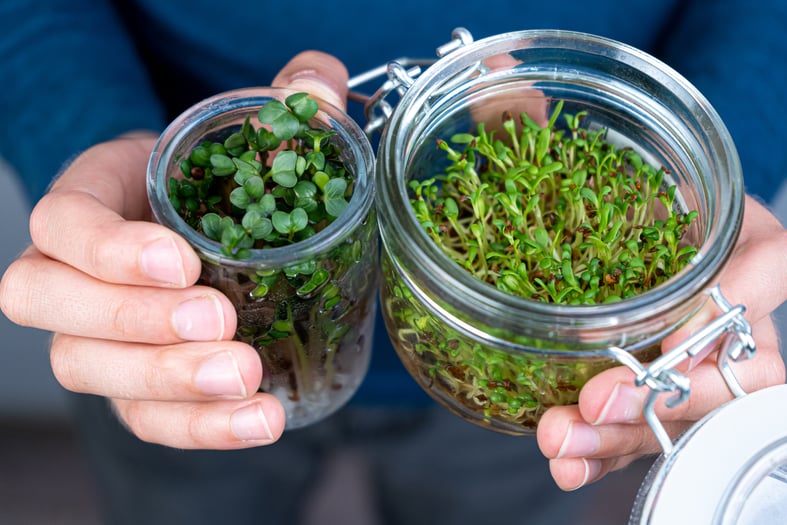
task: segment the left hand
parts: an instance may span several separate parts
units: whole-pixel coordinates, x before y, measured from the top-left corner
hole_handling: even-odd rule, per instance
[[[643,407],[649,388],[635,386],[633,371],[621,366],[606,371],[591,379],[582,390],[577,405],[554,407],[546,412],[538,425],[537,440],[543,454],[550,459],[550,471],[557,485],[564,490],[574,490],[600,479],[608,473],[623,468],[641,456],[661,452],[660,445],[642,416]],[[769,211],[751,197],[747,197],[742,231],[734,252],[722,274],[720,284],[723,294],[732,305],[743,304],[746,308],[745,316],[750,323],[757,346],[754,358],[733,365],[736,376],[747,393],[785,382],[785,365],[780,353],[778,337],[770,314],[787,299],[787,231]],[[688,373],[692,387],[689,399],[673,408],[667,408],[660,397],[655,412],[673,439],[692,424],[733,397],[723,379],[713,354]],[[691,322],[670,337],[668,341],[683,341],[697,322]],[[707,321],[710,317],[710,308],[705,308],[696,316]],[[664,342],[664,349],[672,348],[671,342]]]

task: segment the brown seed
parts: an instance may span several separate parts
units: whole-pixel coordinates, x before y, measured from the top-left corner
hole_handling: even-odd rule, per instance
[[[192,179],[197,180],[203,180],[205,175],[205,172],[203,168],[199,166],[195,166],[191,168],[190,173]]]

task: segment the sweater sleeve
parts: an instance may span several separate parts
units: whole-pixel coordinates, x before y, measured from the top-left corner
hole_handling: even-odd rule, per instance
[[[160,130],[163,123],[162,110],[143,66],[109,0],[3,0],[0,5],[0,79],[3,79],[0,100],[0,114],[4,120],[0,133],[0,155],[8,161],[20,177],[31,201],[38,200],[65,162],[89,146],[131,130]]]
[[[662,57],[691,81],[709,100],[724,121],[732,136],[741,159],[747,191],[769,201],[784,180],[787,161],[787,92],[784,88],[787,83],[787,4],[781,0],[762,0],[756,3],[745,0],[699,0],[686,2],[665,40]]]

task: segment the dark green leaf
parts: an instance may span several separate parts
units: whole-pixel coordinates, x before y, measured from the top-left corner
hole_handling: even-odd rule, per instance
[[[288,96],[285,100],[286,105],[290,107],[295,116],[302,122],[306,122],[315,116],[318,110],[318,103],[306,93],[295,93],[295,94]]]
[[[260,199],[260,203],[263,209],[264,215],[269,216],[275,211],[277,207],[276,205],[276,201],[275,197],[271,194],[266,194]]]
[[[226,155],[222,154],[212,154],[210,157],[210,163],[212,167],[214,176],[225,176],[233,174],[237,169],[233,160]]]
[[[340,178],[336,178],[330,180],[324,185],[323,190],[326,198],[343,198],[347,187],[347,183],[344,179]]]
[[[346,193],[347,184],[345,180],[341,178],[335,178],[327,182],[323,188],[324,194],[324,200],[326,212],[333,217],[338,217],[344,210],[348,204],[344,197],[345,191]]]
[[[288,140],[294,137],[300,127],[300,123],[297,117],[283,104],[277,100],[270,100],[263,105],[258,114],[259,119],[262,123],[271,125],[273,134],[280,140]]]
[[[236,172],[234,176],[234,179],[237,184],[242,186],[251,177],[258,176],[259,172],[257,170],[255,166],[238,158],[234,158],[236,159],[232,159],[236,167]]]
[[[263,152],[275,150],[282,141],[273,134],[273,133],[264,127],[260,127],[257,131],[257,147],[259,151]]]
[[[191,177],[191,172],[192,166],[191,162],[187,159],[182,159],[179,163],[179,168],[182,174],[187,177]],[[173,180],[175,179],[171,179],[169,180]]]
[[[261,216],[257,211],[250,211],[245,214],[242,220],[242,224],[252,238],[257,239],[262,239],[267,237],[272,232],[273,228],[271,221],[267,218]]]
[[[294,208],[290,214],[292,227],[293,227],[295,232],[305,229],[308,224],[308,215],[304,209],[298,208]]]
[[[228,137],[224,142],[224,146],[227,150],[231,150],[240,148],[244,148],[247,146],[247,142],[242,132],[235,132]]]
[[[263,181],[261,177],[257,175],[253,175],[244,182],[243,187],[248,196],[255,201],[261,199],[265,192],[265,186]]]
[[[210,239],[217,241],[221,240],[222,226],[221,219],[216,213],[209,213],[202,216],[201,225],[203,233]]]
[[[235,206],[241,209],[246,209],[251,201],[246,191],[243,187],[238,187],[233,190],[230,194],[230,202]]]
[[[325,156],[322,152],[318,151],[311,151],[306,154],[307,167],[313,167],[317,170],[323,170],[326,163]]]
[[[199,145],[193,149],[188,159],[193,163],[191,164],[202,167],[210,167],[210,156],[211,154],[208,148],[202,145]]]
[[[271,215],[272,224],[275,230],[284,235],[288,235],[291,230],[291,219],[289,213],[277,210]]]
[[[290,188],[294,187],[298,181],[295,171],[295,167],[298,156],[296,152],[289,150],[284,150],[277,153],[272,164],[271,171],[273,180],[278,184],[285,187]]]
[[[302,180],[295,185],[293,189],[297,198],[304,198],[313,197],[316,195],[318,190],[316,185],[313,182]]]

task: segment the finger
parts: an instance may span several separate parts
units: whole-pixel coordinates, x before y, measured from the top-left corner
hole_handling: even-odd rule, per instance
[[[646,397],[650,391],[647,386],[638,387],[634,385],[634,374],[626,368],[618,367],[604,372],[589,380],[580,393],[579,407],[584,419],[593,424],[628,423],[640,421]],[[691,392],[687,400],[671,408],[665,404],[670,395],[661,395],[655,405],[656,414],[661,421],[696,421],[715,408],[732,399],[732,395],[721,374],[716,363],[715,354],[712,354],[689,373]],[[780,353],[774,325],[770,318],[764,318],[751,328],[757,343],[757,349],[753,358],[732,365],[737,379],[744,391],[751,392],[785,382],[785,368]]]
[[[343,63],[333,56],[317,51],[305,51],[295,56],[279,73],[271,84],[276,87],[285,87],[293,90],[306,92],[342,109],[346,107],[348,73]]]
[[[101,280],[117,283],[182,287],[195,283],[201,270],[199,258],[184,240],[167,228],[141,219],[149,219],[150,213],[145,190],[145,171],[152,141],[136,139],[121,139],[92,148],[79,157],[56,183],[52,190],[37,203],[30,216],[30,233],[34,244],[43,254],[66,263]]]
[[[663,448],[650,426],[644,422],[594,425],[584,419],[576,405],[551,408],[542,418],[537,431],[538,444],[543,454],[550,459],[584,458],[591,459],[612,459],[626,457],[634,458],[661,452]],[[694,421],[664,421],[663,426],[668,435],[674,438],[690,426]]]
[[[549,463],[550,472],[558,487],[565,491],[573,491],[592,483],[598,481],[610,472],[622,469],[639,459],[639,456],[608,459],[569,458],[561,459],[552,459]]]
[[[647,450],[651,453],[660,451],[657,440],[648,427],[643,424],[621,425],[610,425],[606,427],[593,427],[585,422],[579,413],[578,407],[574,406],[552,407],[546,412],[539,423],[537,440],[542,452],[549,460],[551,474],[555,482],[562,490],[573,491],[603,478],[608,473],[625,467],[641,457],[645,453],[638,450]],[[625,448],[610,449],[606,446],[619,440],[626,444]],[[677,434],[679,430],[671,429]],[[638,451],[632,453],[632,448]]]
[[[131,432],[144,441],[182,449],[208,449],[225,450],[246,448],[270,444],[278,440],[284,430],[285,420],[284,408],[276,398],[269,394],[255,394],[251,399],[239,401],[190,402],[178,403],[148,401],[112,400],[118,416]]]
[[[32,248],[10,266],[2,282],[2,307],[9,319],[22,326],[34,326],[40,329],[85,337],[159,344],[175,343],[186,340],[199,341],[213,341],[231,338],[238,321],[233,306],[224,295],[209,287],[195,286],[181,290],[109,284],[89,276],[67,265],[43,256]]]
[[[721,276],[720,289],[727,300],[734,305],[743,305],[746,309],[744,315],[752,324],[766,317],[787,299],[787,233],[773,214],[750,197],[747,197],[744,218],[740,237],[734,251]],[[670,348],[705,326],[720,313],[714,302],[709,300],[697,314],[684,326],[665,340],[664,347]]]
[[[787,299],[787,232],[773,215],[751,197],[746,198],[746,210],[741,235],[732,258],[723,272],[721,283],[721,289],[727,299],[733,304],[743,304],[747,310],[745,315],[751,322],[755,322],[767,316]]]
[[[618,468],[625,463],[609,461],[618,458],[635,458],[644,454],[659,453],[662,449],[655,435],[642,416],[645,399],[650,391],[647,386],[635,387],[633,373],[626,368],[619,367],[604,372],[590,380],[581,392],[578,405],[551,407],[541,419],[537,431],[537,440],[543,454],[550,459],[586,459],[588,464],[578,461],[562,462],[559,485],[567,489],[576,488],[583,473],[587,475],[586,483],[598,479],[612,469]],[[673,439],[706,414],[733,398],[713,359],[700,364],[691,374],[691,394],[687,400],[673,407],[666,407],[663,394],[655,404],[656,414],[668,435]],[[768,318],[754,326],[755,331],[766,344],[755,358],[735,365],[735,375],[747,392],[784,382],[784,365],[778,351],[773,324]]]
[[[217,343],[202,343],[192,342],[173,345],[148,345],[114,342],[101,339],[91,339],[57,334],[53,339],[50,352],[50,361],[55,377],[64,388],[73,392],[93,394],[113,398],[168,401],[203,401],[217,398],[242,399],[257,391],[262,377],[261,361],[255,351],[244,343],[229,341]]]

